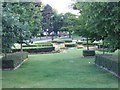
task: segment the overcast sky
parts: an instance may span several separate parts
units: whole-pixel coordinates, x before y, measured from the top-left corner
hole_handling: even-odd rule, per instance
[[[59,12],[57,13],[63,13],[70,12],[76,14],[79,12],[71,9],[70,8],[71,3],[72,5],[72,1],[70,0],[41,0],[45,5],[48,4],[54,8]]]

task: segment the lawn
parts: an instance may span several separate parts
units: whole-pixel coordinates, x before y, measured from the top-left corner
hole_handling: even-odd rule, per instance
[[[94,58],[86,58],[82,57],[82,50],[78,49],[70,49],[62,53],[50,54],[37,54],[29,55],[29,59],[18,69],[13,71],[3,71],[3,88],[118,88],[118,79],[109,73],[95,66],[94,62]]]

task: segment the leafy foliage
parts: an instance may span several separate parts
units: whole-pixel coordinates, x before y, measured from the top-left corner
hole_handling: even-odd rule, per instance
[[[67,13],[63,15],[63,21],[64,19],[63,24],[63,25],[61,29],[61,31],[68,31],[69,33],[69,37],[71,37],[71,34],[75,29],[76,24],[77,20],[76,15],[73,14],[68,12],[69,13]]]
[[[120,48],[119,46],[120,42],[119,40],[120,30],[120,26],[119,28],[120,24],[118,23],[119,19],[118,21],[118,16],[120,16],[120,7],[119,7],[117,2],[93,2],[89,3],[85,2],[81,2],[77,1],[74,5],[74,9],[80,10],[80,14],[81,14],[79,17],[79,23],[75,23],[78,24],[77,29],[76,27],[76,32],[80,34],[79,35],[86,37],[88,37],[94,41],[95,40],[101,40],[101,39],[105,41],[106,43],[104,44],[109,44],[110,48],[114,49],[115,50]]]
[[[22,44],[24,40],[30,39],[31,36],[34,36],[39,33],[41,29],[41,25],[40,23],[41,19],[41,15],[39,11],[39,7],[36,7],[36,3],[25,2],[13,3],[8,2],[4,2],[2,7],[3,7],[2,25],[3,29],[2,38],[2,46],[4,54],[6,52],[11,52],[11,48],[14,44],[15,43],[17,42]]]
[[[50,34],[53,30],[53,16],[54,18],[53,10],[51,6],[47,4],[44,8],[42,12],[43,19],[42,20],[42,26],[43,30],[48,32]]]

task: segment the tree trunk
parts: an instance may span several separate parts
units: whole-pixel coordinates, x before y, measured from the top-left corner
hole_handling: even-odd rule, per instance
[[[71,32],[69,30],[69,38],[71,38]]]
[[[87,50],[89,50],[88,40],[88,36],[87,39]]]
[[[20,43],[20,48],[21,52],[23,52],[22,45],[22,43]]]
[[[54,40],[53,34],[51,37],[52,41]]]
[[[103,44],[102,42],[103,46],[102,44],[103,48],[103,54],[105,54],[104,43],[104,38],[103,40]]]
[[[7,53],[5,51],[4,56],[5,54],[5,59],[7,57]]]
[[[23,52],[22,45],[23,40],[22,37],[22,31],[21,29],[20,36],[20,48],[21,52]]]
[[[41,34],[40,36],[40,41],[41,39]]]

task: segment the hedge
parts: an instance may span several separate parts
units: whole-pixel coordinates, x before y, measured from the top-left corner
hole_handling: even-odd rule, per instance
[[[113,56],[114,55],[107,54],[103,55],[99,54],[101,55],[96,55],[95,60],[95,64],[102,67],[107,69],[108,70],[113,72],[119,76],[120,78],[120,61],[118,61],[118,58]]]
[[[47,46],[45,47],[50,46],[54,46],[50,43],[34,43],[36,44],[28,45],[23,45],[23,47],[44,47]]]
[[[71,40],[53,40],[52,43],[71,43],[73,41]]]
[[[83,44],[83,42],[79,42],[81,41],[77,42],[75,43],[77,44]]]
[[[36,47],[32,48],[26,48],[22,50],[29,53],[33,53],[46,52],[50,52],[56,49],[54,48],[56,47]],[[12,49],[12,52],[16,52],[20,51],[20,49]]]
[[[23,47],[37,47],[37,45],[23,45]]]
[[[13,69],[23,62],[27,57],[28,59],[28,53],[26,52],[18,52],[10,54],[9,54],[5,57],[6,56],[2,57],[2,69]]]
[[[71,43],[73,41],[71,40],[64,40],[65,43]]]
[[[83,56],[95,56],[95,51],[93,50],[83,50]]]
[[[64,43],[64,41],[62,40],[55,40],[53,41],[52,42],[52,43],[56,43],[61,44],[59,43]]]
[[[76,44],[65,44],[65,47],[76,47]]]

